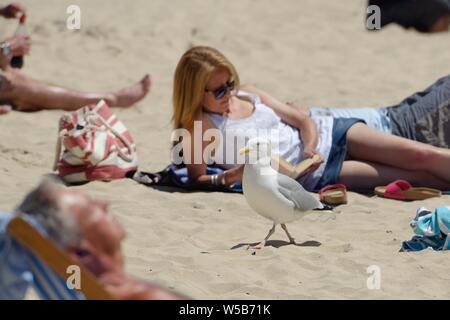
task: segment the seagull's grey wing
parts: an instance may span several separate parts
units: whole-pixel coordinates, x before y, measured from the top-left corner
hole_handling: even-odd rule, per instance
[[[306,211],[315,209],[319,208],[319,209],[323,208],[322,203],[312,194],[307,191],[302,187],[300,183],[289,177],[281,174],[277,174],[278,187],[278,191],[286,198],[291,201],[295,204],[295,209],[301,211]]]

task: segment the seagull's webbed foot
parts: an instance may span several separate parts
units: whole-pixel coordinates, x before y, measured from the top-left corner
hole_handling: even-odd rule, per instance
[[[285,224],[281,224],[281,226],[287,235],[291,244],[296,244],[295,240],[296,239],[292,237],[288,231],[288,230]]]
[[[265,247],[266,241],[267,240],[263,240],[263,241],[256,245],[248,245],[247,250],[251,250],[249,249],[256,250],[261,250]]]
[[[252,249],[256,250],[260,250],[264,248],[267,241],[273,234],[275,232],[276,224],[275,222],[269,232],[265,238],[262,242],[254,246],[249,245],[247,248],[247,250]]]

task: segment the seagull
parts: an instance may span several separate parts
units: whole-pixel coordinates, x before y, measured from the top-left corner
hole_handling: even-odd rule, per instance
[[[329,210],[329,208],[324,206],[314,195],[308,192],[295,180],[274,170],[271,166],[271,145],[270,141],[260,137],[256,137],[249,140],[246,147],[240,150],[240,155],[249,154],[250,161],[246,161],[243,176],[243,192],[246,200],[252,209],[262,216],[274,222],[273,226],[263,241],[257,245],[252,247],[254,249],[262,249],[275,231],[276,225],[280,224],[282,228],[288,236],[290,243],[295,244],[295,240],[288,231],[286,223],[294,221],[314,212],[314,210]]]

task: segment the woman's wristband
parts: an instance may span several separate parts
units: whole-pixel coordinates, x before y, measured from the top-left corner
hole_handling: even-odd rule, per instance
[[[221,177],[221,179],[220,184],[224,186],[228,185],[227,184],[226,178],[227,172],[228,171],[224,171]]]
[[[215,174],[210,176],[212,186],[213,185],[217,185],[217,179],[218,175]]]
[[[222,185],[220,186],[225,186],[227,182],[226,179],[226,172],[225,172],[221,174],[215,174],[210,176],[211,182],[211,184],[217,186]]]

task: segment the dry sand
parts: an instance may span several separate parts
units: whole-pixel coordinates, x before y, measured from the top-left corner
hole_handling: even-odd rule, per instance
[[[108,90],[130,84],[149,71],[155,81],[150,95],[130,110],[117,110],[117,114],[127,126],[137,141],[142,170],[151,171],[162,169],[169,161],[172,76],[178,59],[190,45],[210,45],[219,48],[234,62],[244,83],[251,83],[268,91],[283,100],[296,100],[309,105],[336,106],[385,106],[393,104],[450,72],[450,34],[428,36],[394,26],[377,33],[368,33],[364,28],[364,1],[284,0],[276,3],[268,0],[250,1],[114,0],[76,1],[56,0],[22,1],[29,9],[29,29],[33,39],[32,55],[25,60],[25,71],[36,78],[83,90]],[[408,224],[418,206],[449,205],[450,196],[411,204],[350,193],[348,205],[341,207],[339,214],[306,218],[289,225],[290,231],[303,246],[286,245],[286,235],[278,229],[269,246],[253,257],[245,249],[245,244],[260,241],[272,224],[249,209],[242,195],[210,193],[170,193],[147,188],[132,181],[124,180],[107,183],[93,183],[79,188],[97,197],[111,201],[111,208],[125,226],[128,233],[124,246],[128,271],[133,275],[161,284],[198,299],[384,299],[403,298],[430,299],[450,297],[449,255],[442,252],[398,253],[402,241],[413,236]],[[10,211],[43,174],[50,172],[53,159],[57,124],[61,111],[27,114],[14,112],[0,118],[0,209]],[[75,3],[82,8],[82,29],[76,32],[65,29],[66,7]],[[381,267],[381,290],[368,290],[366,270],[371,264]],[[0,31],[3,37],[14,30],[14,23],[8,22]]]

